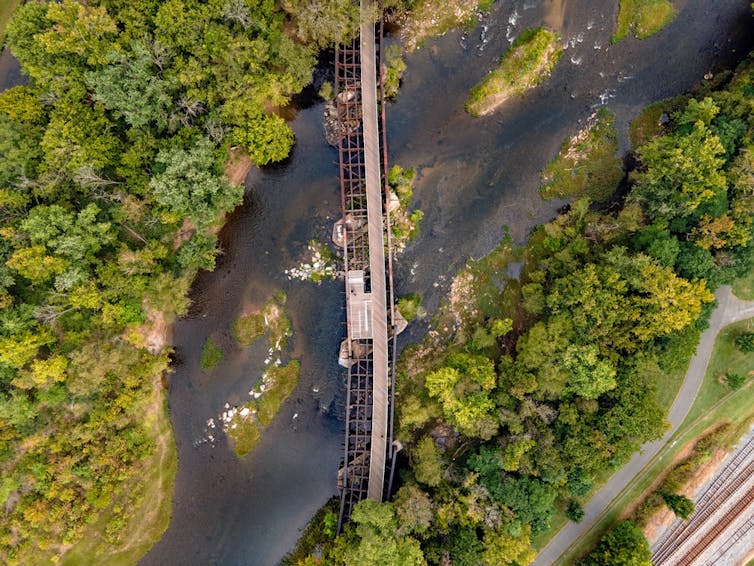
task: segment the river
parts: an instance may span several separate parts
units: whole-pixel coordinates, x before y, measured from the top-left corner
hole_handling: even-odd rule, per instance
[[[193,286],[191,311],[173,328],[177,362],[170,380],[169,404],[180,458],[173,499],[173,517],[168,531],[140,563],[144,565],[203,564],[273,565],[291,548],[312,514],[335,492],[336,473],[342,452],[342,396],[344,377],[335,360],[344,329],[342,283],[313,284],[287,280],[284,270],[300,262],[309,239],[327,240],[339,210],[337,154],[323,139],[321,102],[292,112],[291,123],[298,143],[285,164],[252,172],[247,179],[246,203],[233,214],[220,236],[223,250],[214,272],[201,274]],[[454,273],[470,258],[488,253],[508,227],[515,241],[522,242],[534,225],[550,219],[562,202],[543,202],[538,195],[538,173],[559,147],[601,103],[615,111],[623,148],[627,146],[627,122],[650,102],[685,91],[702,80],[705,73],[734,65],[751,49],[749,3],[744,0],[678,0],[680,13],[674,23],[657,35],[641,42],[629,39],[611,47],[610,40],[617,2],[598,0],[499,0],[471,33],[450,32],[407,57],[408,67],[398,99],[387,108],[390,162],[417,169],[415,203],[425,212],[420,235],[397,260],[396,281],[398,293],[418,292],[431,312],[440,302]],[[294,334],[289,355],[301,359],[301,382],[252,453],[238,461],[220,433],[215,443],[207,442],[207,419],[218,417],[226,403],[241,403],[262,372],[265,347],[238,348],[229,330],[237,314],[258,308],[278,289],[287,293]],[[473,119],[462,110],[468,90],[481,79],[520,31],[543,22],[560,32],[569,47],[550,80],[486,118]],[[211,375],[200,371],[201,344],[211,334],[225,349],[224,358]],[[19,82],[18,68],[5,54],[0,61],[0,87]],[[401,339],[403,345],[420,338],[427,326],[415,322]]]

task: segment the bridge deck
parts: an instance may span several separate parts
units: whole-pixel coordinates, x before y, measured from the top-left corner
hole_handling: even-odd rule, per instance
[[[385,471],[388,446],[392,437],[392,394],[391,371],[394,364],[394,334],[389,342],[388,329],[393,327],[392,266],[389,220],[386,216],[384,173],[387,161],[384,131],[384,106],[382,85],[377,76],[378,63],[374,22],[374,0],[361,0],[360,37],[352,43],[336,48],[336,99],[339,133],[339,157],[343,218],[336,226],[334,241],[344,249],[344,259],[347,323],[347,338],[341,348],[341,362],[348,367],[344,461],[338,477],[341,494],[340,523],[349,517],[354,505],[365,498],[381,501],[385,485]]]
[[[377,98],[376,64],[374,18],[374,0],[361,0],[361,77],[365,171],[367,202],[370,275],[373,319],[373,384],[372,423],[370,467],[368,497],[381,502],[384,480],[388,419],[389,386],[388,381],[388,352],[385,250],[383,215],[383,198],[381,176]]]

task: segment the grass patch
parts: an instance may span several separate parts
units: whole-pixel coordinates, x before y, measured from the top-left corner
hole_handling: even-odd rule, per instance
[[[669,0],[620,0],[616,31],[612,38],[612,42],[616,43],[632,32],[639,39],[644,39],[658,32],[676,18],[677,12]]]
[[[212,337],[208,337],[203,345],[202,354],[200,362],[201,368],[206,371],[210,371],[215,368],[222,358],[223,352],[220,346],[213,341]]]
[[[745,276],[735,280],[732,285],[732,290],[736,297],[743,300],[754,300],[754,269]]]
[[[279,411],[283,403],[290,395],[298,384],[300,373],[300,362],[295,360],[282,367],[275,366],[268,368],[263,377],[261,384],[251,391],[256,398],[240,407],[233,409],[230,421],[225,423],[224,428],[226,433],[232,441],[234,451],[239,458],[244,456],[252,450],[260,440],[264,428],[270,424]]]
[[[107,564],[113,566],[129,566],[138,562],[161,537],[170,524],[173,483],[178,465],[177,453],[169,418],[165,390],[155,386],[155,398],[144,418],[153,425],[156,449],[152,457],[144,462],[139,471],[124,486],[118,499],[114,501],[98,521],[86,529],[80,541],[65,553],[59,563],[68,566],[76,566],[82,564]]]
[[[754,414],[754,406],[751,402],[752,388],[751,380],[738,390],[733,390],[718,379],[721,374],[732,371],[740,371],[747,375],[754,367],[754,353],[746,354],[735,352],[733,341],[736,335],[754,324],[754,318],[725,327],[718,335],[705,377],[695,402],[686,418],[676,433],[650,464],[616,498],[586,534],[558,559],[557,565],[573,564],[577,558],[586,554],[613,525],[625,515],[625,510],[630,508],[652,485],[670,469],[677,454],[687,445],[697,439],[706,431],[730,423],[726,438],[721,440],[721,444],[732,445],[746,430]]]
[[[22,0],[0,0],[0,46],[4,45],[6,27],[16,9],[20,6]]]
[[[405,320],[408,322],[415,320],[421,307],[421,297],[417,294],[410,294],[398,299],[396,306],[398,310]]]
[[[540,190],[543,198],[588,196],[594,201],[604,201],[613,193],[624,174],[620,159],[616,156],[619,149],[617,131],[614,124],[614,114],[604,107],[589,118],[585,127],[562,145],[560,152],[544,169],[542,176],[545,183]]]
[[[654,138],[667,133],[667,129],[664,125],[660,123],[662,115],[666,114],[669,116],[684,106],[688,100],[688,96],[682,95],[658,101],[649,105],[635,118],[630,122],[629,131],[629,139],[632,147],[635,148],[641,147]]]
[[[726,373],[734,373],[750,377],[754,372],[754,352],[745,353],[737,348],[734,341],[739,334],[754,330],[754,318],[735,323],[724,328],[718,334],[703,383],[695,402],[685,422],[695,421],[705,415],[708,410],[733,390],[726,382],[724,377]]]
[[[233,334],[241,346],[249,346],[260,337],[267,333],[272,348],[276,350],[284,349],[291,334],[291,324],[284,308],[286,297],[285,293],[280,292],[266,303],[261,311],[241,316],[233,324]]]
[[[264,316],[261,312],[241,316],[235,322],[233,326],[233,334],[241,346],[249,346],[265,333],[266,329]]]
[[[527,30],[518,38],[500,60],[498,68],[490,72],[481,82],[471,89],[465,110],[474,116],[488,114],[513,96],[519,96],[542,82],[549,77],[563,53],[563,49],[558,34],[540,27]]]

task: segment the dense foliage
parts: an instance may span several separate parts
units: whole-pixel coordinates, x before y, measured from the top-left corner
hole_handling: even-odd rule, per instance
[[[603,538],[595,549],[584,559],[579,562],[579,566],[651,566],[651,552],[642,531],[631,521],[621,521]]]
[[[593,208],[585,197],[574,202],[568,211],[536,231],[522,252],[524,263],[519,280],[505,280],[504,264],[497,267],[497,281],[504,281],[497,295],[463,292],[463,282],[480,279],[464,272],[454,281],[448,308],[467,314],[455,322],[444,317],[422,346],[410,350],[403,359],[400,380],[397,433],[409,455],[411,467],[403,472],[403,486],[384,514],[411,517],[395,529],[386,517],[378,530],[364,529],[360,513],[356,526],[337,539],[333,553],[324,559],[345,564],[344,547],[354,556],[375,539],[404,549],[416,564],[528,564],[533,558],[532,539],[547,533],[557,510],[578,521],[584,515],[581,506],[595,483],[620,466],[644,442],[662,436],[670,395],[658,396],[658,384],[677,390],[712,305],[714,287],[748,271],[752,263],[752,215],[754,208],[754,67],[749,63],[725,89],[690,101],[673,114],[671,126],[636,151],[638,165],[629,175],[630,192],[608,210]],[[585,564],[649,564],[648,547],[638,527],[622,522],[587,560]],[[670,494],[666,497],[681,514],[690,512],[688,504]],[[402,564],[388,560],[361,564]],[[418,543],[423,559],[413,554]]]
[[[187,308],[186,291],[197,269],[214,267],[216,230],[224,214],[240,202],[243,190],[224,179],[223,166],[229,145],[242,145],[257,165],[286,158],[294,139],[291,129],[271,110],[284,104],[309,81],[316,49],[285,34],[286,16],[272,0],[192,0],[88,1],[64,0],[60,2],[29,2],[20,7],[7,29],[7,41],[29,79],[28,85],[14,87],[0,94],[0,205],[3,219],[0,235],[0,500],[0,563],[32,562],[29,552],[62,553],[97,517],[110,516],[105,538],[116,544],[134,501],[126,495],[155,446],[152,430],[155,420],[164,418],[160,396],[155,393],[169,358],[153,334]],[[299,8],[314,2],[296,1],[289,4],[298,13],[291,25],[305,40],[325,17]],[[342,36],[337,25],[329,37]]]

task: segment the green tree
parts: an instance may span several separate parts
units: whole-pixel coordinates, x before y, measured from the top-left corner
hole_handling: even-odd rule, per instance
[[[584,517],[584,511],[583,507],[580,502],[574,499],[570,499],[568,503],[565,514],[568,519],[576,523],[580,523]]]
[[[100,171],[111,165],[119,148],[119,142],[113,131],[114,127],[105,114],[104,108],[101,104],[87,105],[71,97],[64,97],[50,114],[50,121],[40,143],[45,156],[43,169],[51,175],[56,175],[61,171],[67,174],[68,178],[73,178],[80,169],[88,167],[96,171]]]
[[[736,347],[743,352],[746,353],[754,352],[754,332],[744,332],[737,335],[734,340]]]
[[[96,99],[116,116],[124,118],[131,127],[140,128],[153,124],[159,131],[167,126],[173,101],[171,95],[172,85],[160,76],[159,69],[155,65],[153,55],[142,42],[134,42],[131,53],[112,54],[113,64],[98,70],[87,73],[86,78],[87,84],[94,90]]]
[[[380,503],[370,500],[364,500],[355,506],[350,519],[356,525],[351,537],[339,537],[332,555],[337,564],[357,564],[365,566],[422,566],[427,564],[417,540],[407,536],[398,536],[397,531],[398,527],[392,503]]]
[[[491,532],[487,533],[484,539],[485,547],[482,557],[486,565],[491,566],[514,565],[525,566],[533,562],[536,556],[536,552],[531,548],[530,544],[531,528],[527,525],[522,528],[517,536],[512,536],[505,532]]]
[[[398,526],[397,535],[420,534],[427,532],[431,525],[433,517],[432,508],[432,503],[428,495],[416,485],[411,483],[403,486],[399,489],[394,499],[394,504]]]
[[[46,16],[51,25],[49,30],[35,37],[39,46],[50,54],[76,56],[82,59],[86,65],[93,66],[105,63],[110,46],[117,31],[117,24],[109,15],[104,6],[89,6],[73,0],[63,0],[49,5]]]
[[[468,354],[455,354],[448,359],[448,366],[429,374],[426,379],[426,386],[430,396],[439,399],[446,419],[463,434],[488,439],[495,435],[498,425],[493,413],[495,405],[488,393],[495,387],[496,379],[493,363],[485,357]]]
[[[202,228],[214,222],[218,214],[231,209],[241,202],[243,188],[229,184],[220,174],[214,172],[215,160],[213,146],[208,140],[200,140],[189,149],[175,148],[161,151],[156,158],[156,173],[150,182],[156,201],[180,217],[186,216],[191,219],[195,226]]]
[[[647,541],[640,528],[630,521],[621,521],[606,535],[602,539],[594,550],[584,559],[580,562],[580,566],[651,566],[651,553]]]
[[[30,210],[27,216],[20,224],[20,229],[28,238],[32,245],[44,245],[51,253],[77,263],[77,267],[81,268],[95,262],[100,251],[114,242],[117,236],[110,222],[99,221],[101,210],[96,204],[89,204],[77,212],[69,211],[58,205],[45,206],[41,205]]]
[[[413,468],[417,481],[431,487],[439,485],[442,479],[442,460],[434,440],[431,436],[424,436],[417,444],[412,452],[413,462]]]
[[[54,277],[63,273],[69,265],[65,260],[48,255],[46,248],[42,245],[38,245],[25,248],[17,249],[5,264],[27,279],[33,284],[43,284],[48,282]]]
[[[732,372],[727,372],[725,375],[725,379],[728,384],[732,389],[736,390],[741,388],[747,381],[747,377],[744,375]]]
[[[587,399],[595,399],[607,391],[616,387],[615,377],[617,372],[614,366],[607,359],[600,359],[599,350],[596,345],[582,346],[571,345],[566,351],[563,361],[564,366],[571,374],[567,390]]]
[[[244,124],[234,129],[232,136],[234,143],[243,146],[248,152],[253,162],[257,165],[264,165],[285,159],[288,155],[295,140],[293,132],[282,118],[274,114],[259,113]]]
[[[289,13],[295,16],[297,23],[297,33],[302,40],[315,43],[322,48],[331,47],[340,43],[345,43],[357,34],[359,22],[359,8],[357,4],[348,0],[285,0],[283,6]]]
[[[685,135],[681,133],[657,138],[639,150],[639,156],[647,170],[635,175],[636,185],[631,194],[631,199],[636,199],[644,205],[645,209],[653,220],[689,216],[703,203],[711,199],[716,195],[727,190],[726,176],[722,170],[724,149],[720,141],[700,119],[693,124],[690,132]]]
[[[688,519],[693,515],[695,508],[694,503],[688,497],[678,494],[665,492],[663,491],[660,495],[668,506],[676,516],[684,520]]]

